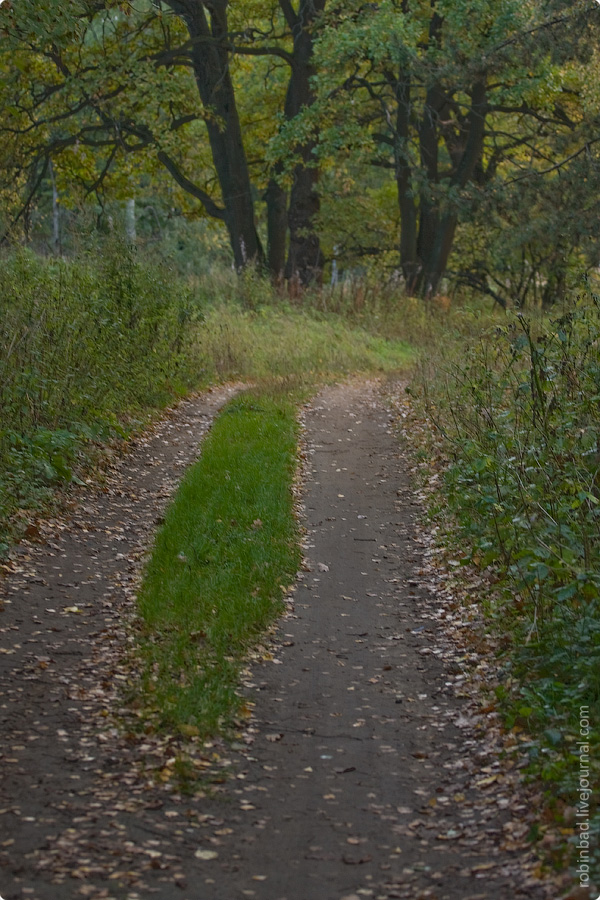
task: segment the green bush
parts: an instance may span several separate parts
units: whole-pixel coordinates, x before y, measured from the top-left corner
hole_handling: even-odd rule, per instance
[[[449,372],[444,385],[428,385],[430,411],[444,436],[452,462],[447,472],[445,488],[467,543],[472,549],[470,559],[482,567],[493,565],[499,575],[502,601],[491,612],[498,626],[511,637],[507,665],[517,689],[497,688],[509,726],[521,723],[533,736],[530,744],[531,772],[554,785],[560,784],[563,802],[575,802],[579,762],[577,751],[580,707],[589,708],[597,778],[600,747],[600,300],[594,296],[579,299],[570,310],[554,320],[534,323],[520,315],[484,335]]]
[[[130,414],[157,405],[198,380],[195,346],[189,328],[196,314],[189,294],[170,279],[168,270],[142,263],[129,245],[107,242],[96,260],[90,256],[72,260],[46,260],[24,250],[2,260],[0,270],[0,527],[19,505],[32,506],[44,499],[57,482],[71,480],[78,455],[86,443],[120,429],[117,412]]]

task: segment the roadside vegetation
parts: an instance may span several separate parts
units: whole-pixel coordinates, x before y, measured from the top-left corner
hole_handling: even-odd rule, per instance
[[[600,298],[588,291],[549,315],[513,313],[479,334],[433,349],[414,380],[415,408],[428,417],[433,431],[430,458],[443,454],[443,476],[431,502],[431,512],[442,526],[443,541],[467,570],[486,574],[490,590],[479,598],[498,653],[499,679],[494,691],[507,728],[519,735],[520,746],[530,759],[525,774],[543,784],[549,818],[563,835],[561,847],[549,845],[554,863],[560,867],[578,841],[579,825],[576,815],[580,786],[580,740],[587,742],[592,769],[591,848],[597,848],[600,825],[597,798],[600,752],[600,465],[599,442],[600,400]],[[592,849],[592,863],[597,876],[600,869],[600,855]]]
[[[134,4],[131,0],[0,2],[0,564],[22,536],[36,537],[36,522],[80,484],[100,478],[102,462],[177,399],[217,382],[241,380],[253,388],[225,409],[169,512],[144,581],[140,606],[146,722],[203,735],[225,723],[238,704],[235,688],[240,659],[276,612],[298,559],[289,495],[294,475],[295,405],[325,380],[356,372],[392,373],[422,357],[411,384],[416,429],[411,437],[424,471],[439,474],[429,512],[441,521],[455,560],[490,584],[480,606],[498,647],[499,678],[494,703],[529,755],[528,775],[546,785],[548,807],[565,840],[575,842],[581,711],[589,711],[591,759],[600,760],[600,310],[591,290],[576,299],[569,288],[578,272],[597,273],[600,175],[600,4],[589,0],[366,3],[361,0],[274,0],[267,4],[196,3],[192,18],[179,0]],[[592,847],[600,846],[600,819],[594,810]]]
[[[282,596],[298,567],[298,538],[291,499],[295,470],[297,404],[325,380],[357,371],[387,373],[409,368],[420,353],[410,386],[416,415],[429,418],[432,447],[414,445],[426,469],[442,451],[445,469],[429,512],[444,521],[444,540],[467,571],[475,569],[488,577],[489,591],[479,599],[498,652],[497,708],[530,757],[526,775],[545,785],[548,813],[568,844],[576,842],[574,812],[578,797],[580,712],[588,710],[591,760],[600,756],[600,512],[598,426],[600,419],[600,300],[588,290],[543,313],[525,309],[511,312],[474,299],[424,303],[366,276],[289,299],[250,271],[240,276],[223,267],[191,277],[111,237],[95,252],[47,260],[25,250],[5,255],[0,268],[0,553],[7,554],[12,543],[64,494],[65,487],[96,477],[94,469],[108,446],[143,428],[161,408],[187,393],[223,380],[240,379],[254,386],[227,405],[207,439],[200,460],[187,474],[161,528],[140,594],[141,719],[148,727],[204,736],[227,727],[241,707],[237,691],[241,662],[282,608]],[[562,866],[565,852],[553,845],[553,860]],[[599,815],[593,806],[592,834],[600,832]]]
[[[295,309],[279,301],[268,282],[249,276],[240,283],[233,272],[225,270],[196,281],[185,279],[165,263],[151,262],[125,242],[114,239],[71,259],[45,259],[25,250],[3,257],[0,273],[0,556],[6,553],[12,540],[29,527],[32,513],[48,508],[62,487],[85,480],[105,445],[142,427],[157,410],[188,392],[216,381],[239,378],[284,384],[313,381],[355,370],[392,369],[410,358],[406,344],[387,340],[374,331],[314,308]]]

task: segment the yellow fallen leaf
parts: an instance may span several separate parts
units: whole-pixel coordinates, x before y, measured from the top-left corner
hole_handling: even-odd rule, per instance
[[[179,727],[180,732],[187,737],[199,736],[199,730],[197,726],[188,724],[181,724]]]
[[[474,785],[478,787],[487,786],[497,781],[498,775],[492,775],[478,781]]]
[[[199,859],[206,861],[214,859],[218,857],[218,853],[214,850],[200,849],[195,852],[194,856]]]

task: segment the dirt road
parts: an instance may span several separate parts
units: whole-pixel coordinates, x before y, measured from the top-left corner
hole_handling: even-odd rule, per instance
[[[165,501],[224,395],[180,406],[159,433],[124,460],[105,493],[86,501],[63,526],[54,525],[45,543],[25,551],[5,580],[0,671],[3,784],[0,790],[0,894],[2,898],[138,900],[157,896],[166,900],[347,900],[400,898],[450,900],[546,898],[550,893],[530,875],[530,861],[517,838],[529,826],[531,811],[515,797],[517,778],[508,777],[473,727],[466,705],[451,688],[456,666],[445,653],[438,601],[420,577],[423,551],[413,525],[418,511],[390,418],[375,383],[358,382],[326,388],[305,413],[309,465],[304,497],[307,561],[268,660],[253,662],[243,688],[255,707],[241,739],[230,748],[187,745],[185,749],[234,773],[230,778],[187,797],[169,783],[154,785],[146,773],[169,748],[107,725],[129,673],[123,655],[130,639],[127,627],[140,561]]]

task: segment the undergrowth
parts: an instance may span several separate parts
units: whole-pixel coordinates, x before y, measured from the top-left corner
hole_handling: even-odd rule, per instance
[[[296,427],[295,405],[284,392],[272,393],[254,391],[238,396],[225,407],[204,442],[201,457],[185,476],[158,535],[138,599],[142,624],[141,650],[145,674],[141,721],[156,727],[179,728],[186,734],[210,735],[227,726],[239,703],[237,688],[240,665],[245,653],[283,607],[282,592],[293,582],[301,559],[291,490],[296,466]]]
[[[590,748],[592,790],[598,787],[600,743],[600,300],[593,295],[579,298],[570,309],[547,320],[531,320],[521,314],[487,332],[449,365],[420,380],[427,411],[443,440],[450,463],[445,476],[444,493],[459,528],[458,543],[471,549],[462,558],[482,568],[491,567],[500,581],[493,586],[496,599],[487,612],[495,632],[503,635],[505,680],[496,690],[506,724],[528,734],[529,774],[547,786],[546,799],[569,842],[576,848],[579,834],[580,769]],[[600,874],[598,843],[600,821],[596,799],[591,802],[591,865],[597,879]]]
[[[196,314],[183,286],[172,285],[167,270],[140,263],[129,246],[107,245],[103,256],[81,258],[76,261],[45,260],[23,251],[3,259],[0,271],[0,552],[14,530],[16,512],[42,506],[58,486],[77,479],[87,451],[142,421],[146,410],[164,404],[169,398],[188,390],[197,377],[189,330]]]
[[[255,276],[239,278],[230,272],[218,273],[202,281],[181,279],[164,263],[150,262],[132,246],[115,238],[73,259],[44,259],[24,250],[6,256],[0,262],[0,558],[30,520],[31,512],[45,507],[61,487],[84,477],[103,446],[115,437],[123,438],[146,423],[154,411],[192,389],[231,378],[308,384],[356,370],[392,370],[410,360],[408,345],[309,306],[306,310],[285,304],[266,281]]]

